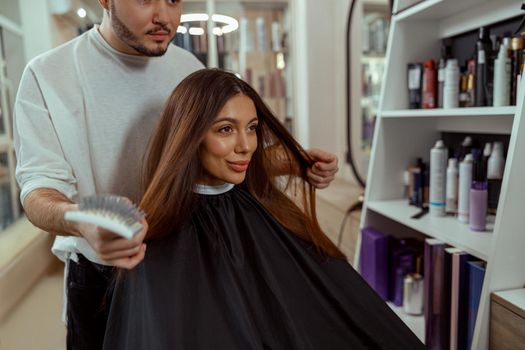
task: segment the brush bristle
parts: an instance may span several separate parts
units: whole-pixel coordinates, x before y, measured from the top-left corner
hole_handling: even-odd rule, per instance
[[[82,198],[79,203],[79,210],[96,214],[116,220],[128,226],[132,226],[144,218],[144,213],[141,211],[127,198],[114,195],[95,195]]]

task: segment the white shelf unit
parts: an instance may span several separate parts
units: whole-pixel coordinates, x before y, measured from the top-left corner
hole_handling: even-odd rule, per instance
[[[490,292],[522,287],[525,282],[525,255],[522,251],[525,246],[525,217],[523,210],[525,195],[525,135],[524,100],[525,84],[522,80],[517,106],[418,110],[406,110],[408,101],[406,71],[407,63],[439,58],[441,39],[463,33],[519,15],[520,0],[425,0],[393,16],[387,53],[387,63],[378,119],[376,124],[362,218],[361,228],[374,225],[385,227],[385,222],[392,227],[416,231],[420,238],[430,237],[439,239],[487,262],[487,266],[476,323],[472,349],[488,350]],[[409,218],[419,210],[409,206],[403,196],[402,172],[420,156],[428,161],[430,150],[443,131],[453,132],[511,134],[497,215],[493,219],[488,231],[483,233],[469,231],[468,225],[459,223],[454,217],[434,218],[427,215],[417,220]],[[403,311],[398,308],[396,312],[419,337],[424,333],[424,318],[403,315]],[[398,0],[394,8],[403,7],[409,0]],[[355,262],[360,261],[358,251]]]

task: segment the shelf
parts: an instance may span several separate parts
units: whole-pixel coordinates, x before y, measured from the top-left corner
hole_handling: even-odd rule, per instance
[[[397,21],[408,19],[413,20],[430,20],[441,19],[452,16],[460,12],[471,9],[485,3],[489,2],[491,0],[460,0],[462,1],[454,0],[425,0],[407,9],[400,12],[394,16]]]
[[[417,316],[409,315],[405,313],[402,307],[399,307],[390,302],[387,302],[388,305],[396,314],[414,333],[424,344],[425,338],[425,323],[423,315]]]
[[[419,219],[410,219],[415,214],[421,211],[419,208],[408,205],[406,200],[397,200],[371,201],[367,203],[367,208],[424,234],[430,237],[436,238],[448,244],[461,249],[470,254],[482,260],[487,261],[491,251],[493,238],[492,232],[493,228],[493,223],[487,223],[487,232],[476,232],[470,230],[468,224],[460,223],[456,217],[433,217],[427,214]]]
[[[482,26],[487,25],[520,15],[519,7],[520,3],[514,0],[500,0],[496,1],[486,0],[425,0],[395,15],[394,18],[397,22],[409,20],[412,21],[440,21],[438,33],[440,37],[448,37],[459,34],[463,32],[476,29]]]
[[[383,111],[380,115],[384,118],[427,117],[437,117],[470,116],[474,117],[487,116],[514,116],[516,110],[516,106],[506,106],[504,107],[480,107],[460,108],[442,109],[444,108],[426,109],[418,109],[396,110]]]

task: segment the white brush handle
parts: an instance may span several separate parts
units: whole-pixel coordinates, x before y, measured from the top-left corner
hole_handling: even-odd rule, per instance
[[[87,212],[79,211],[69,211],[65,213],[64,218],[69,221],[73,221],[91,224],[102,228],[112,232],[121,236],[125,238],[130,239],[143,228],[143,225],[138,222],[130,226],[119,222],[113,219],[109,218],[99,215]]]

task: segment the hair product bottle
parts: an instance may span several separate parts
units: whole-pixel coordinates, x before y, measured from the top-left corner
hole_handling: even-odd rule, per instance
[[[442,140],[438,140],[435,145],[431,150],[430,155],[430,187],[429,210],[431,216],[445,216],[446,187],[446,169],[447,151]]]
[[[470,96],[468,92],[468,73],[466,68],[462,68],[461,70],[460,79],[460,84],[459,103],[459,107],[469,107],[470,101],[469,102]]]
[[[443,96],[443,108],[455,108],[459,106],[459,72],[458,61],[455,59],[449,59],[447,62],[445,74],[445,80]]]
[[[470,211],[469,220],[469,225],[472,231],[485,231],[486,227],[487,206],[488,194],[488,188],[485,165],[481,157],[479,157],[474,160],[473,169],[473,179],[470,192],[470,202],[469,207]]]
[[[500,46],[497,59],[495,59],[494,64],[494,74],[493,97],[493,106],[497,107],[500,106],[506,106],[510,104],[510,91],[511,61],[509,55],[508,47],[506,46],[504,41]]]
[[[409,101],[409,109],[417,109],[421,108],[422,97],[421,94],[422,76],[423,68],[421,63],[412,63],[408,65],[408,79]]]
[[[438,68],[438,87],[437,94],[438,100],[437,104],[438,108],[443,108],[443,99],[445,80],[446,63],[450,56],[450,46],[442,43],[441,52],[441,57],[439,61]]]
[[[451,158],[448,160],[448,164],[446,176],[446,213],[457,213],[458,197],[458,175],[457,158]]]
[[[523,55],[522,51],[524,47],[524,39],[520,37],[516,37],[511,39],[511,92],[510,90],[511,102],[510,100],[511,105],[516,105],[517,94],[518,82],[518,76],[520,73],[520,67]]]
[[[470,153],[465,156],[464,160],[460,163],[459,168],[459,180],[458,203],[458,219],[460,222],[467,223],[469,222],[469,213],[470,195],[470,191],[472,183],[473,167],[473,157]]]
[[[490,97],[489,84],[491,80],[489,70],[492,47],[492,43],[490,39],[489,29],[485,27],[481,27],[479,30],[479,37],[476,43],[476,53],[477,57],[476,76],[475,84],[476,96],[476,106],[487,106],[489,105],[488,101]]]
[[[488,182],[488,214],[496,214],[500,194],[504,168],[505,160],[503,154],[503,144],[500,142],[495,142],[491,155],[488,160],[487,174]]]
[[[435,68],[435,64],[433,60],[427,60],[424,64],[422,100],[422,108],[426,109],[437,108],[437,73]]]
[[[476,63],[475,59],[470,59],[467,63],[467,72],[468,76],[467,85],[467,92],[469,96],[468,101],[466,107],[471,107],[475,106],[475,87],[476,67]]]

